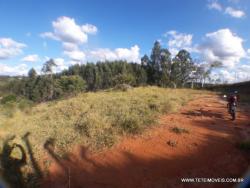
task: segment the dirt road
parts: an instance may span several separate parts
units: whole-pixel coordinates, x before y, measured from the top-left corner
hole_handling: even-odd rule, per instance
[[[250,139],[250,118],[246,116],[250,113],[250,108],[243,108],[238,112],[236,121],[231,121],[226,109],[226,103],[217,96],[213,95],[198,98],[191,102],[177,113],[163,116],[160,121],[160,126],[151,129],[147,131],[142,135],[124,139],[117,145],[110,149],[97,153],[90,153],[85,147],[79,147],[74,153],[70,154],[68,160],[61,160],[52,154],[55,160],[49,169],[49,176],[43,183],[43,187],[63,188],[69,187],[76,188],[80,187],[101,188],[114,188],[118,187],[127,188],[154,188],[189,187],[234,187],[235,185],[231,183],[222,184],[220,183],[182,183],[180,178],[207,178],[241,178],[250,166],[250,159],[247,154],[236,147],[236,143],[243,140]],[[174,127],[182,127],[190,133],[177,134],[170,129]]]

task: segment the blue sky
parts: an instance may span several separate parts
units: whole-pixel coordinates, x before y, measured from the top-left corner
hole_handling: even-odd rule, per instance
[[[246,0],[191,0],[187,1],[181,0],[102,0],[69,0],[53,1],[45,0],[41,1],[29,0],[0,0],[0,75],[8,75],[25,74],[29,68],[34,67],[39,71],[43,63],[49,58],[54,58],[58,65],[57,72],[73,64],[82,63],[89,61],[123,59],[138,62],[143,54],[149,54],[155,40],[159,40],[161,44],[172,52],[173,56],[182,48],[189,50],[193,57],[208,63],[217,60],[223,61],[225,68],[213,76],[222,76],[224,80],[232,81],[248,79],[250,72],[250,26],[249,22],[250,10],[250,1]],[[239,76],[232,76],[235,70]]]

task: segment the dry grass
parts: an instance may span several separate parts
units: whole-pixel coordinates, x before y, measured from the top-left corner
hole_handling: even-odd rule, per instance
[[[82,144],[90,146],[93,149],[100,149],[111,146],[123,135],[139,133],[151,125],[157,124],[157,116],[163,113],[169,113],[177,111],[183,105],[191,99],[196,94],[201,94],[202,91],[183,89],[166,89],[154,87],[141,87],[124,91],[108,91],[83,93],[71,99],[54,101],[37,105],[28,109],[22,110],[13,107],[7,108],[2,107],[0,111],[0,137],[4,138],[11,135],[17,136],[13,142],[23,144],[21,137],[27,132],[31,132],[30,141],[37,159],[42,157],[45,151],[43,145],[47,139],[54,138],[57,146],[62,151],[69,151],[72,145]]]

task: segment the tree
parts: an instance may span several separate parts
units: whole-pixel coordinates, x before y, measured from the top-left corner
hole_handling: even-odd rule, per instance
[[[152,72],[152,77],[151,79],[155,85],[156,84],[159,82],[160,78],[161,61],[161,46],[159,41],[155,41],[154,45],[152,49],[151,56],[150,55],[151,59],[151,67],[149,68],[153,69],[149,72]]]
[[[45,74],[50,74],[50,76],[53,72],[53,67],[57,66],[53,59],[49,59],[51,60],[46,61],[43,66],[41,71]]]
[[[160,60],[160,75],[159,84],[160,86],[164,86],[165,87],[169,85],[170,81],[171,65],[172,62],[171,57],[171,53],[166,49],[161,49]]]
[[[178,85],[184,86],[190,78],[190,76],[192,72],[194,69],[194,65],[193,61],[189,52],[185,50],[180,50],[173,60],[173,63],[171,69],[171,80],[174,84],[175,86]]]
[[[60,89],[62,89],[63,92],[68,93],[84,91],[86,88],[86,83],[80,76],[76,75],[71,75],[73,76],[63,76],[57,81],[59,85]]]
[[[44,85],[46,89],[48,95],[46,97],[47,100],[49,100],[53,99],[54,93],[54,81],[52,75],[53,71],[53,67],[57,66],[56,65],[56,64],[53,59],[49,59],[51,60],[46,61],[43,66],[42,68],[42,72],[46,75],[48,75],[50,76],[45,78],[47,81]]]
[[[31,68],[28,73],[28,77],[32,79],[36,78],[37,74],[34,68]]]
[[[87,86],[88,90],[93,90],[95,87],[95,65],[91,63],[87,63],[86,67],[85,68],[84,74],[84,78],[86,81]]]
[[[196,71],[195,76],[196,74],[196,79],[200,82],[202,89],[206,83],[207,80],[211,80],[210,77],[211,72],[216,69],[221,68],[223,66],[221,62],[217,61],[210,63],[197,64],[196,67]]]
[[[148,66],[150,64],[150,60],[148,56],[145,54],[141,59],[141,65],[144,67]]]

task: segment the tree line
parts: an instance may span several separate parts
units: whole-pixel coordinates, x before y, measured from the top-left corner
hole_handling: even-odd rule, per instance
[[[209,75],[213,67],[218,66],[216,63],[209,67],[196,64],[187,50],[180,50],[175,57],[172,57],[168,49],[162,47],[157,40],[154,44],[150,57],[148,55],[144,55],[141,59],[141,64],[123,61],[109,61],[93,63],[79,64],[74,65],[59,73],[53,74],[53,69],[56,65],[53,59],[45,62],[42,68],[42,74],[38,75],[33,67],[28,73],[28,76],[11,82],[9,85],[9,90],[18,95],[21,95],[33,101],[40,102],[55,99],[65,95],[83,91],[96,91],[96,90],[112,88],[118,85],[127,84],[135,87],[149,85],[156,85],[162,87],[184,87],[188,84],[195,82],[203,83]]]

